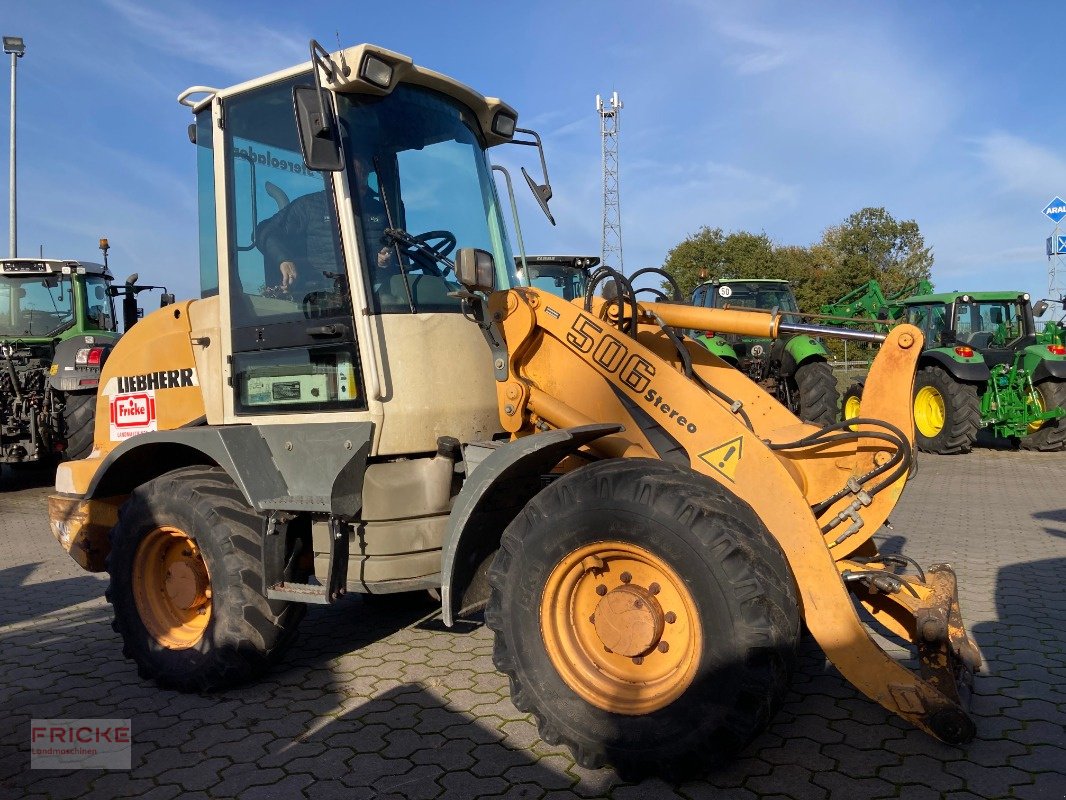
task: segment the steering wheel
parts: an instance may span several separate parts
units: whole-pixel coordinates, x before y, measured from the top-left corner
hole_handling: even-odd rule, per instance
[[[434,230],[411,236],[409,240],[398,242],[401,252],[408,256],[420,266],[428,274],[443,277],[445,271],[450,270],[450,266],[442,264],[439,259],[447,257],[456,247],[457,239],[451,232],[443,230]]]

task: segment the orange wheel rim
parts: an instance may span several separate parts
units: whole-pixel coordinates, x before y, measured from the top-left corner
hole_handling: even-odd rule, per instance
[[[569,687],[585,701],[608,712],[629,715],[644,715],[665,707],[682,695],[695,678],[702,648],[702,632],[696,605],[683,580],[665,561],[642,547],[622,541],[603,541],[581,547],[564,557],[550,573],[541,598],[540,616],[542,637],[552,664]]]
[[[211,594],[210,579],[206,564],[195,541],[181,530],[173,527],[162,526],[151,530],[138,546],[133,563],[133,594],[138,613],[148,632],[159,644],[170,649],[186,649],[201,641],[211,617]]]

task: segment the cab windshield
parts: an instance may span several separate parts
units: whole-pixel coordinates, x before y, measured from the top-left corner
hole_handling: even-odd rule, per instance
[[[957,341],[977,349],[1006,346],[1027,335],[1025,317],[1021,303],[1014,301],[990,301],[965,303],[961,301],[957,302],[955,332]]]
[[[506,288],[518,282],[477,118],[453,98],[423,87],[402,84],[387,96],[338,95],[338,106],[355,215],[359,222],[362,249],[376,312],[459,311],[459,300],[448,295],[460,288],[450,264],[459,248],[479,248],[492,253],[497,269],[497,287]],[[406,233],[406,244],[385,232],[391,229]]]
[[[45,337],[60,332],[74,323],[74,310],[71,277],[59,274],[50,275],[0,276],[0,337]]]
[[[716,289],[712,289],[714,296],[709,305],[716,308],[750,308],[764,310],[777,309],[781,312],[799,312],[791,287],[786,284],[753,282],[725,283]],[[796,323],[799,318],[790,315],[787,320]]]
[[[530,285],[534,287],[554,294],[568,301],[585,296],[588,282],[588,274],[585,269],[561,264],[529,264],[528,268]]]

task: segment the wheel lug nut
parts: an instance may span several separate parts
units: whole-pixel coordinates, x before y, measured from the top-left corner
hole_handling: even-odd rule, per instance
[[[640,665],[642,664],[644,660],[643,656],[636,656],[632,658],[632,662],[636,665]]]
[[[666,623],[671,624],[675,623],[677,618],[674,612],[670,611],[665,614],[664,618]]]
[[[648,590],[650,594],[655,595],[659,593],[661,589],[660,585],[654,582],[649,585]]]
[[[628,584],[632,579],[632,575],[628,572],[623,572],[619,577],[621,582],[624,584]]]
[[[660,641],[657,646],[657,650],[661,653],[666,653],[669,649],[669,644],[664,641]]]
[[[604,584],[599,584],[595,590],[597,595],[604,596],[607,592],[607,588]]]

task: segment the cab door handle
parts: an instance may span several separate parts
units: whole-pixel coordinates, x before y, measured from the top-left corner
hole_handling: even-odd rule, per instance
[[[332,324],[326,325],[309,327],[305,330],[309,336],[319,338],[336,338],[344,336],[347,331],[346,327],[342,324]]]

